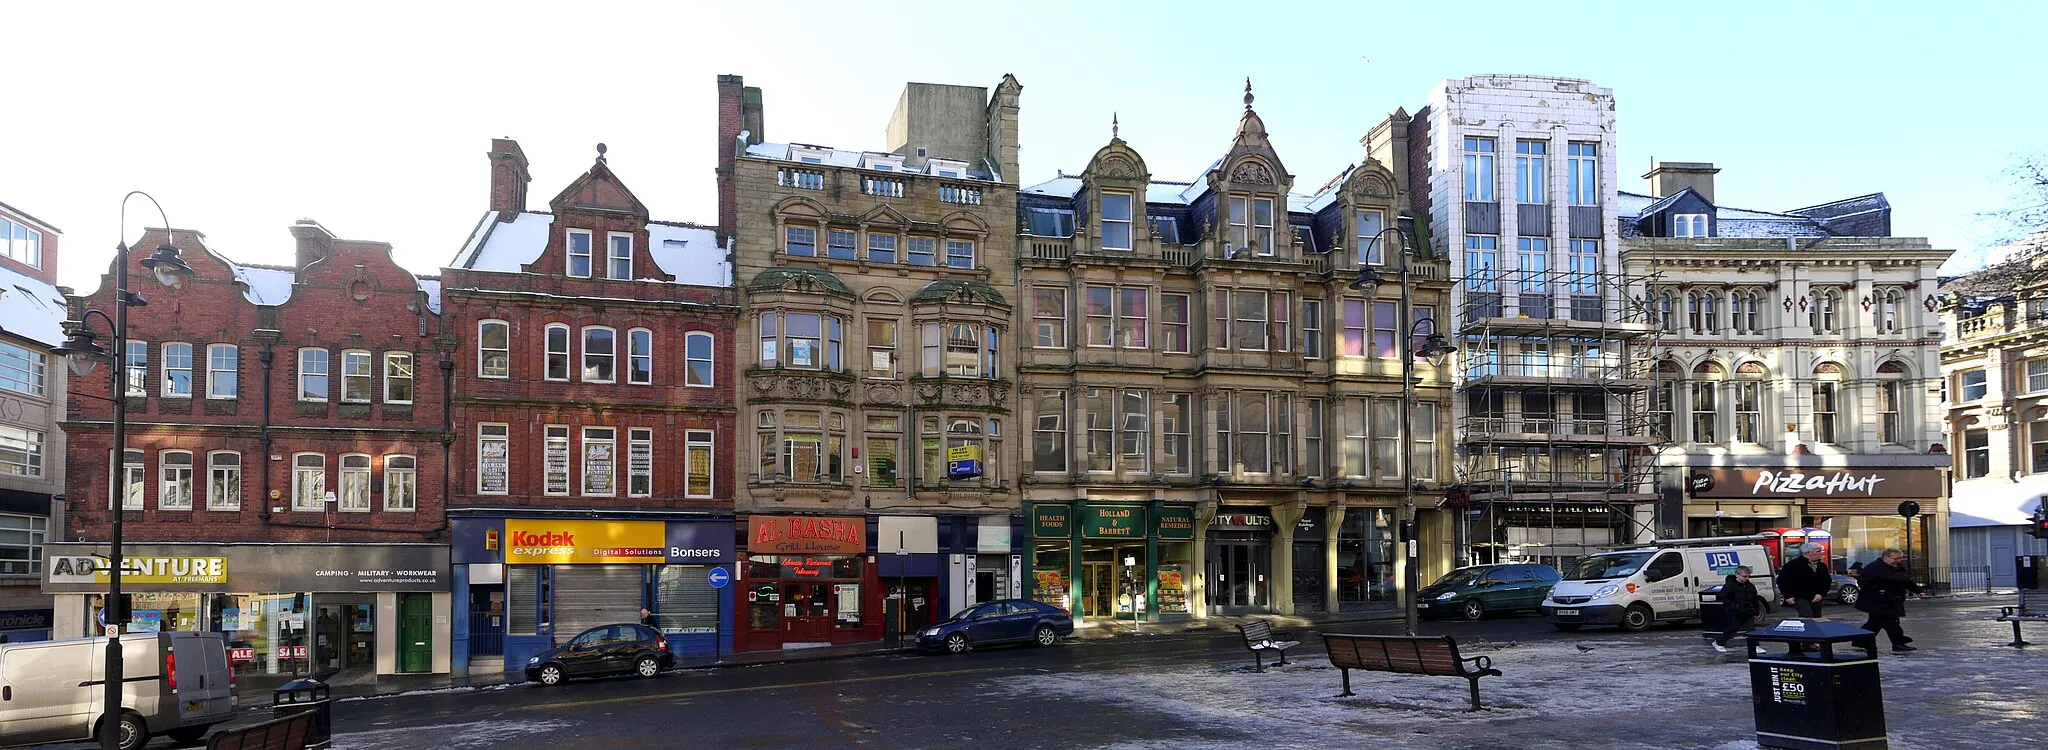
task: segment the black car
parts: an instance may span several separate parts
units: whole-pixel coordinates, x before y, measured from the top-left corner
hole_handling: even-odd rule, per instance
[[[650,627],[637,624],[614,624],[595,627],[582,632],[563,645],[540,653],[529,659],[524,670],[526,679],[548,687],[560,684],[565,678],[620,674],[633,674],[649,679],[674,666],[674,656],[665,637]]]
[[[919,632],[918,645],[925,649],[943,649],[950,653],[964,653],[971,648],[1002,643],[1033,643],[1040,646],[1052,646],[1062,637],[1072,635],[1074,628],[1073,618],[1068,611],[1052,605],[1024,599],[1007,599],[983,603],[963,610],[947,620]]]
[[[1549,565],[1531,564],[1494,564],[1457,568],[1421,590],[1417,605],[1419,613],[1426,617],[1457,617],[1469,620],[1480,620],[1488,614],[1540,609],[1540,605],[1560,578],[1559,572]]]
[[[1825,595],[1826,599],[1834,600],[1846,605],[1854,605],[1860,597],[1860,587],[1858,579],[1844,575],[1836,574],[1831,577],[1830,586]]]

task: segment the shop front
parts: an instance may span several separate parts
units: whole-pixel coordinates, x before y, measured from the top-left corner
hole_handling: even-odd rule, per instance
[[[1272,611],[1274,607],[1275,578],[1273,546],[1276,532],[1275,522],[1267,507],[1221,507],[1208,526],[1205,566],[1209,584],[1209,602],[1212,612],[1222,614]]]
[[[451,519],[454,536],[455,598],[465,604],[467,613],[456,639],[470,671],[517,671],[529,656],[552,647],[594,626],[640,622],[646,609],[650,624],[665,634],[678,656],[709,656],[731,649],[732,600],[720,589],[734,579],[734,524],[727,518],[628,519],[475,517]]]
[[[1756,527],[1707,526],[1737,535],[1770,534],[1781,528],[1821,530],[1830,540],[1830,564],[1836,573],[1848,574],[1877,559],[1888,547],[1904,550],[1916,580],[1947,584],[1947,493],[1944,472],[1949,457],[1941,454],[1866,457],[1886,460],[1886,466],[1823,466],[1817,462],[1746,466],[1691,467],[1686,476],[1688,527],[1698,528],[1699,522],[1725,519],[1730,508],[1757,513]]]
[[[738,583],[745,612],[745,628],[737,634],[736,647],[742,651],[825,646],[881,639],[883,632],[883,597],[878,581],[882,573],[870,541],[874,536],[865,517],[753,516],[746,519],[747,543]],[[936,537],[918,524],[891,524],[886,527],[891,595],[916,604],[923,619],[938,607],[934,601]],[[902,627],[913,627],[907,612]]]
[[[1068,609],[1078,618],[1143,618],[1149,622],[1189,615],[1189,566],[1195,522],[1194,508],[1189,504],[1077,501],[1070,503],[1033,503],[1029,517],[1033,599]]]
[[[52,637],[53,611],[49,609],[24,609],[22,610],[0,610],[0,644],[48,640]]]
[[[450,671],[450,548],[438,545],[310,544],[124,544],[123,592],[132,594],[130,632],[219,632],[227,639],[230,659],[243,674],[283,675],[326,672],[378,674],[443,673]],[[96,635],[109,577],[106,544],[63,543],[46,546],[44,591],[55,595],[53,636],[63,638]]]

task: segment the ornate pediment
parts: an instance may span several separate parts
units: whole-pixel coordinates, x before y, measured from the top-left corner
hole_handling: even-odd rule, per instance
[[[1271,168],[1261,162],[1253,161],[1244,161],[1236,165],[1230,173],[1229,180],[1236,183],[1251,185],[1276,185],[1277,181]]]
[[[811,373],[778,369],[769,369],[749,373],[748,381],[751,387],[753,398],[767,400],[826,402],[846,402],[851,400],[854,384],[845,377],[822,373]]]
[[[969,379],[926,379],[914,383],[916,399],[920,406],[939,406],[1006,410],[1011,383],[1004,381]]]

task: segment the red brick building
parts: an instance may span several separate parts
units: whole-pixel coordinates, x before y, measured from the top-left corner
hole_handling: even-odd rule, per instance
[[[443,277],[447,326],[464,340],[455,368],[457,480],[449,511],[454,532],[455,594],[471,614],[454,637],[477,671],[523,667],[527,655],[598,624],[639,621],[644,607],[681,652],[713,650],[712,633],[729,629],[730,605],[709,582],[711,567],[731,562],[735,388],[730,354],[737,311],[727,252],[711,227],[656,220],[602,157],[538,211],[527,211],[528,163],[516,141],[498,138],[490,149],[490,208]]]
[[[221,630],[233,641],[244,672],[340,669],[419,672],[448,670],[445,499],[449,482],[448,365],[457,339],[443,333],[436,282],[398,267],[385,243],[341,240],[310,219],[292,225],[297,260],[291,269],[238,264],[212,250],[196,230],[146,230],[128,259],[130,286],[148,305],[131,309],[125,351],[113,353],[118,364],[70,380],[67,539],[48,548],[44,589],[55,593],[58,635],[85,635],[105,585],[89,561],[105,553],[114,503],[124,515],[125,591],[136,592],[134,630]],[[196,276],[175,288],[159,285],[140,261],[163,242],[177,246]],[[71,298],[73,320],[91,308],[113,314],[114,287],[111,267],[96,292]],[[119,462],[111,438],[115,381],[126,391],[127,445]],[[115,492],[116,471],[126,472],[125,492]]]

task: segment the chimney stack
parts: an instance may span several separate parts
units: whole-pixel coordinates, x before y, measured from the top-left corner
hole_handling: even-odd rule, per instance
[[[527,208],[527,188],[531,178],[528,168],[528,162],[517,142],[509,138],[496,138],[488,155],[491,165],[490,210],[498,212],[498,222],[511,222]]]
[[[1688,187],[1692,189],[1710,204],[1715,203],[1714,184],[1714,175],[1721,171],[1709,163],[1675,162],[1656,162],[1654,167],[1642,177],[1649,179],[1652,196],[1660,198],[1677,193]]]
[[[742,75],[722,74],[717,77],[718,117],[716,178],[719,204],[719,229],[721,240],[732,237],[737,231],[736,183],[732,172],[740,150],[739,142],[743,134],[748,145],[763,143],[764,118],[762,90],[757,87],[745,87]]]
[[[297,220],[289,229],[296,240],[295,264],[299,273],[303,274],[304,270],[315,262],[326,260],[334,251],[334,235],[311,218]]]

